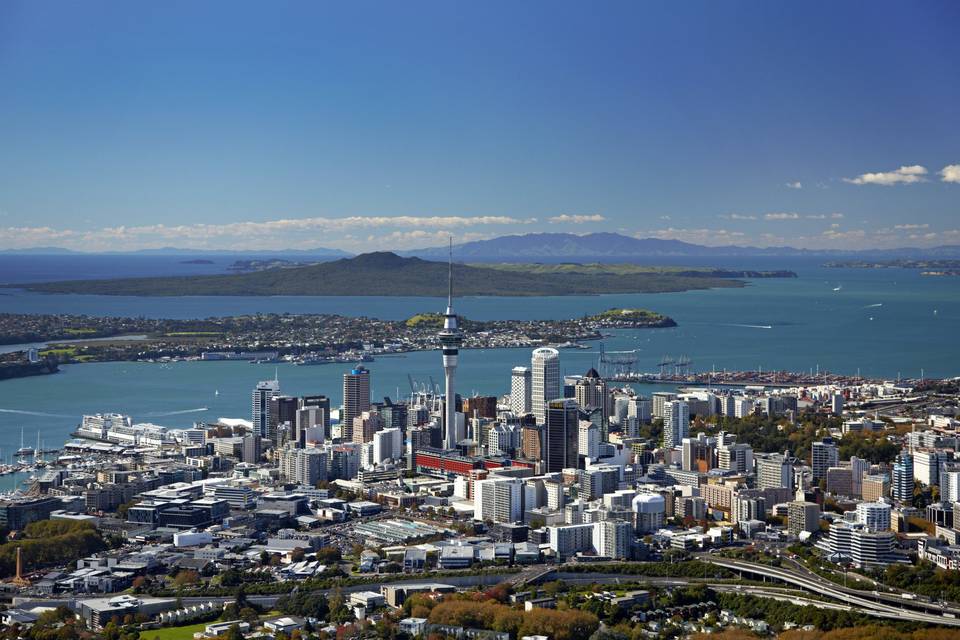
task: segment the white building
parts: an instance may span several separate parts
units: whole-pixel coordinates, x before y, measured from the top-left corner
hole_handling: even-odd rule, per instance
[[[541,347],[533,351],[531,363],[532,373],[531,379],[532,383],[531,398],[532,410],[538,424],[544,424],[546,420],[546,405],[550,400],[554,400],[562,397],[561,380],[559,358],[559,353],[556,349],[548,347]]]
[[[594,523],[593,538],[593,547],[597,555],[619,560],[630,558],[630,549],[633,536],[633,528],[630,522],[609,520]]]
[[[525,415],[532,412],[532,376],[531,371],[528,367],[517,366],[512,369],[511,380],[511,388],[510,407],[514,415],[519,416]]]
[[[498,477],[494,476],[474,483],[474,518],[482,521],[489,520],[500,523],[512,523],[522,520],[523,514],[521,497],[522,493],[523,481],[519,478]]]
[[[317,448],[309,448],[303,449],[287,447],[280,452],[280,464],[279,468],[281,476],[291,482],[312,487],[319,482],[327,479],[327,456],[324,450]]]
[[[689,428],[689,404],[684,401],[674,400],[669,402],[665,402],[663,408],[664,414],[663,418],[664,424],[663,428],[664,448],[671,449],[680,446],[683,439],[688,436]]]
[[[646,494],[639,494],[633,500],[633,509],[635,513],[636,523],[635,521],[637,533],[652,533],[663,527],[666,507],[665,499],[662,495],[655,493],[650,493]]]
[[[888,531],[891,527],[891,505],[883,502],[863,502],[857,504],[856,509],[857,522],[865,526],[872,531]]]
[[[398,428],[387,428],[374,433],[372,443],[372,457],[374,465],[379,465],[388,460],[398,460],[403,457],[403,436],[402,431]]]
[[[599,456],[600,432],[596,425],[588,421],[579,421],[579,431],[578,454],[591,460],[596,460]]]
[[[252,413],[253,433],[263,437],[267,437],[269,428],[271,399],[279,397],[280,393],[279,380],[275,380],[260,381],[256,386],[252,393]]]

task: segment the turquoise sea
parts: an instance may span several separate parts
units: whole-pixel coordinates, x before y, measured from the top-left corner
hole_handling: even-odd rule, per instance
[[[675,293],[534,298],[468,298],[455,301],[459,312],[471,318],[559,318],[579,316],[613,307],[646,307],[668,314],[680,324],[677,328],[618,332],[604,343],[608,350],[639,349],[639,368],[653,371],[662,355],[689,356],[695,369],[751,369],[824,370],[884,378],[960,375],[960,278],[922,276],[916,271],[897,269],[867,270],[779,264],[797,271],[800,278],[755,280],[744,288]],[[64,366],[61,374],[0,382],[0,449],[5,460],[19,445],[21,426],[29,444],[35,443],[38,431],[47,446],[59,446],[84,413],[116,411],[132,414],[135,419],[175,427],[224,416],[248,417],[250,391],[258,380],[274,377],[274,366],[236,363],[192,362],[167,365],[140,363],[107,363]],[[221,297],[143,298],[34,294],[10,289],[0,297],[0,311],[24,313],[66,313],[166,317],[200,317],[258,312],[331,313],[386,318],[405,318],[417,312],[441,310],[445,301],[427,298],[379,297],[314,298],[302,297]],[[529,360],[528,350],[464,351],[458,374],[460,393],[502,394],[508,390],[510,369]],[[408,373],[421,382],[442,377],[439,354],[431,352],[380,358],[371,365],[375,397],[409,394]],[[339,403],[343,365],[304,366],[279,365],[278,373],[284,393],[325,393]],[[596,350],[562,350],[561,360],[564,373],[581,373],[596,361]]]

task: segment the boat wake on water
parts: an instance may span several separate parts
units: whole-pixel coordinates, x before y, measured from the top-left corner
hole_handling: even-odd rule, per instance
[[[14,409],[0,409],[0,413],[35,416],[42,417],[67,418],[74,418],[75,416],[60,414]]]
[[[734,323],[729,323],[723,326],[728,326],[748,328],[767,329],[773,329],[772,325],[747,324]]]
[[[863,308],[873,308],[882,307],[883,305],[883,303],[876,303],[874,304],[867,305]]]
[[[207,407],[201,407],[197,408],[165,412],[153,412],[142,414],[143,417],[162,417],[195,413],[204,412],[210,409]]]

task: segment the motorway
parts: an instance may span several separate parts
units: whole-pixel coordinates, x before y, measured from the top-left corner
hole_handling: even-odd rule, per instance
[[[911,620],[925,623],[960,627],[960,620],[956,617],[947,617],[940,613],[929,613],[931,610],[955,615],[959,612],[954,608],[946,608],[935,604],[914,600],[899,599],[881,594],[867,593],[842,587],[813,574],[801,573],[792,570],[766,565],[760,565],[738,560],[706,555],[698,559],[742,574],[746,573],[791,584],[849,605],[853,608],[874,616]]]

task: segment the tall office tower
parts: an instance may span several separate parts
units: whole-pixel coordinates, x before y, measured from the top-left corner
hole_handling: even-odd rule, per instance
[[[511,380],[511,397],[510,407],[515,416],[522,416],[531,413],[532,409],[532,376],[531,371],[528,367],[517,366],[512,369]]]
[[[532,411],[536,418],[538,424],[545,424],[547,403],[552,400],[562,398],[562,392],[559,359],[559,353],[556,349],[547,347],[536,348],[532,353],[531,365],[532,373],[532,388],[531,395]]]
[[[689,425],[689,406],[686,401],[673,400],[664,403],[663,410],[663,418],[664,424],[663,428],[664,446],[667,450],[681,445],[683,438],[688,437]]]
[[[720,446],[717,450],[718,468],[731,471],[740,474],[751,473],[753,468],[753,451],[749,444],[742,443],[733,443]]]
[[[353,441],[353,419],[370,409],[370,372],[364,366],[358,366],[343,375],[343,410],[340,417],[341,433],[341,439],[346,442]]]
[[[493,476],[487,479],[477,481],[473,483],[474,507],[474,518],[478,520],[489,520],[500,523],[512,523],[523,519],[522,498],[523,479],[517,478],[512,478]]]
[[[278,379],[262,381],[257,384],[252,394],[252,413],[253,433],[262,437],[267,437],[270,426],[270,417],[271,399],[280,396],[280,387]]]
[[[816,442],[812,443],[811,452],[811,458],[812,476],[814,483],[826,477],[827,469],[837,466],[839,459],[838,454],[839,450],[835,442],[830,438],[825,438],[820,442]]]
[[[793,477],[792,466],[787,458],[780,454],[768,454],[755,457],[757,472],[757,480],[756,485],[757,489],[778,488],[792,489],[793,483]]]
[[[375,433],[379,431],[383,428],[383,422],[379,413],[372,411],[365,411],[353,419],[352,440],[354,443],[361,444],[371,442]]]
[[[458,363],[458,357],[459,349],[462,343],[462,335],[458,326],[458,320],[452,305],[453,284],[452,261],[452,238],[451,236],[448,266],[448,302],[444,317],[444,325],[439,335],[442,348],[442,360],[445,376],[444,425],[444,448],[451,449],[456,447],[459,439],[457,426],[455,382],[455,375]]]
[[[547,402],[546,417],[543,434],[543,448],[544,472],[548,473],[561,471],[566,468],[578,468],[578,456],[577,449],[579,430],[579,412],[575,399],[555,399]]]
[[[854,497],[862,497],[862,485],[863,477],[870,472],[871,466],[869,460],[859,458],[853,455],[850,460],[851,470],[851,490]]]
[[[903,502],[912,502],[913,498],[914,486],[913,456],[905,451],[898,455],[893,464],[891,490],[891,496],[896,500]]]
[[[596,425],[589,421],[579,421],[578,448],[579,455],[594,461],[599,457],[600,432]]]
[[[602,421],[600,426],[602,430],[606,431],[608,421],[610,400],[606,383],[594,368],[590,368],[575,384],[574,398],[583,410],[602,409]]]
[[[373,461],[375,465],[381,464],[387,460],[399,460],[403,455],[403,438],[402,431],[397,428],[386,428],[373,433]]]
[[[313,487],[319,482],[327,479],[327,455],[324,450],[317,448],[295,448],[287,446],[281,450],[279,470],[281,476],[291,482],[306,486]]]
[[[287,438],[292,438],[296,423],[296,415],[298,407],[298,398],[291,396],[275,396],[270,399],[268,430],[268,436],[275,448],[282,446],[284,438],[280,434],[285,434]],[[286,428],[280,429],[283,424]]]
[[[682,458],[681,469],[687,471],[696,471],[705,473],[711,470],[714,466],[714,460],[716,448],[716,438],[708,437],[702,433],[698,433],[694,438],[688,437],[682,439]]]
[[[663,418],[666,404],[676,399],[678,395],[668,392],[655,392],[651,395],[652,405],[652,416],[655,418]]]
[[[295,439],[297,446],[302,447],[306,445],[306,434],[308,429],[319,429],[319,436],[316,440],[322,441],[329,437],[330,415],[330,400],[325,396],[304,396],[299,399],[296,415],[295,430]]]

